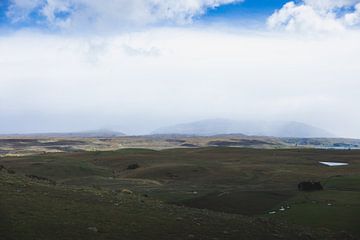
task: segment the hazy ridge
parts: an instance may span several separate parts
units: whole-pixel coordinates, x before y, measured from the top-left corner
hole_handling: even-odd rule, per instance
[[[153,134],[182,134],[186,135],[209,136],[225,134],[242,134],[252,136],[261,136],[284,137],[309,138],[325,138],[336,137],[333,134],[323,129],[298,122],[288,122],[252,121],[237,121],[225,119],[209,119],[206,120],[181,124],[160,128],[154,131]]]

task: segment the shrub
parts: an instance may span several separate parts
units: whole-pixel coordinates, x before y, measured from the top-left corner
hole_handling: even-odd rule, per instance
[[[132,164],[127,167],[128,170],[134,170],[140,167],[137,163],[133,164]]]

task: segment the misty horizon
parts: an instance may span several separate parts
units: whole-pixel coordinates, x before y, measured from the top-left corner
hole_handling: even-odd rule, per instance
[[[343,136],[336,135],[330,131],[319,127],[296,121],[268,121],[236,119],[213,118],[211,119],[202,119],[185,122],[176,122],[172,124],[167,123],[167,124],[159,126],[149,126],[149,128],[140,132],[137,127],[129,128],[125,132],[123,127],[112,125],[95,126],[91,128],[70,128],[61,130],[51,129],[52,128],[35,131],[12,132],[0,133],[0,135],[19,135],[54,134],[94,133],[124,134],[126,136],[137,136],[165,134],[195,135],[202,136],[208,136],[225,134],[241,134],[251,136],[287,137],[308,137],[306,136],[278,136],[275,134],[264,133],[264,128],[271,132],[276,130],[280,126],[293,126],[296,128],[291,131],[295,131],[297,127],[302,127],[309,128],[308,131],[322,131],[322,134],[315,136],[309,136],[309,138],[343,138]],[[194,132],[177,132],[177,128],[185,126],[194,126]],[[203,130],[197,128],[200,127],[214,133],[206,134],[202,133]],[[240,130],[238,126],[234,126],[234,124],[241,125]],[[143,123],[141,126],[144,127]]]

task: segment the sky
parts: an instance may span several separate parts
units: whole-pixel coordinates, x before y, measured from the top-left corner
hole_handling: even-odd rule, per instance
[[[360,101],[360,0],[174,0],[0,0],[0,134],[81,131],[107,128],[131,134],[145,134],[163,126],[211,118],[224,118],[240,120],[297,121],[323,128],[340,137],[360,138],[360,112],[357,105]]]

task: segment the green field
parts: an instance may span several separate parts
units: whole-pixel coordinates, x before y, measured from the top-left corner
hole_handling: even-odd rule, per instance
[[[0,158],[0,164],[6,168],[1,171],[0,198],[1,231],[6,239],[267,239],[355,239],[360,237],[360,150],[275,149],[219,148],[183,148],[157,151],[144,149],[128,149],[106,152],[84,152],[50,153],[35,156],[9,157]],[[325,189],[321,191],[308,193],[297,191],[297,184],[302,181],[321,181]],[[319,161],[349,162],[349,166],[332,168],[319,165]],[[139,164],[138,169],[128,169],[128,165]],[[38,179],[26,176],[35,175]],[[274,210],[275,214],[268,214]]]

